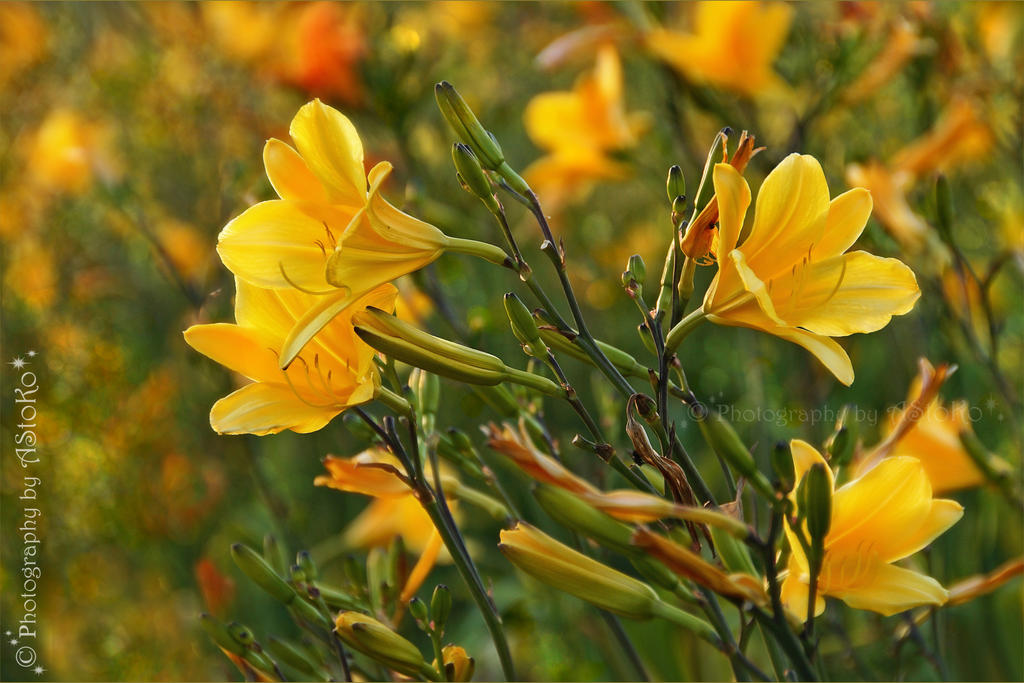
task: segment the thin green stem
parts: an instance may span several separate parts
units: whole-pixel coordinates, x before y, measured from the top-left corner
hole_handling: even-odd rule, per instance
[[[698,308],[686,316],[669,331],[665,339],[666,352],[674,352],[690,332],[703,322],[707,315],[702,308]]]

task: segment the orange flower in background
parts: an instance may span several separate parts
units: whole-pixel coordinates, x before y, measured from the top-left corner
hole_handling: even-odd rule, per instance
[[[47,53],[49,46],[49,32],[33,3],[9,2],[0,3],[0,88],[4,87],[16,76],[42,59]]]
[[[280,67],[281,79],[314,95],[331,96],[351,105],[362,98],[362,85],[358,65],[367,50],[366,40],[359,16],[360,10],[357,5],[328,2],[315,2],[297,8],[287,25],[289,29],[285,42],[292,47],[276,53],[283,63]]]
[[[687,33],[661,28],[651,31],[645,38],[647,46],[654,54],[691,80],[734,91],[749,96],[759,95],[783,85],[772,66],[783,46],[788,33],[793,11],[788,4],[773,2],[707,2],[697,2],[693,9],[693,31]]]
[[[845,90],[843,96],[850,103],[870,98],[876,95],[878,89],[890,81],[906,64],[914,56],[922,51],[927,44],[921,39],[915,26],[901,18],[897,18],[882,49],[873,60]]]
[[[523,173],[528,182],[535,187],[545,200],[557,206],[586,193],[595,181],[621,179],[629,173],[624,165],[609,158],[607,153],[632,147],[650,122],[647,114],[627,113],[624,104],[622,67],[617,51],[610,43],[600,47],[593,72],[581,75],[572,91],[543,93],[533,98],[527,106],[524,117],[527,133],[535,144],[548,151],[548,155],[535,162]]]
[[[370,496],[374,499],[367,508],[346,527],[342,540],[346,547],[365,548],[385,546],[397,536],[401,537],[407,547],[420,555],[420,559],[411,571],[401,594],[401,603],[406,603],[413,597],[436,563],[450,563],[451,558],[432,520],[399,472],[400,466],[396,458],[380,448],[371,448],[351,458],[328,456],[323,461],[328,474],[318,476],[314,481],[315,485]],[[446,472],[442,472],[442,484],[447,494],[455,494],[460,485],[457,479]],[[448,502],[455,514],[455,500]]]
[[[252,381],[241,388],[216,402],[210,413],[211,426],[219,433],[266,435],[288,429],[300,433],[315,432],[348,407],[370,401],[379,388],[379,376],[373,362],[374,350],[356,337],[351,324],[352,314],[369,306],[392,310],[397,291],[392,285],[383,285],[363,295],[352,297],[306,346],[287,371],[279,367],[280,351],[297,320],[311,308],[317,297],[294,290],[274,290],[259,288],[236,278],[235,324],[220,323],[195,325],[184,331],[185,340],[192,348]]]
[[[849,185],[867,188],[875,199],[875,214],[886,229],[904,247],[912,251],[921,249],[930,230],[928,223],[911,209],[905,194],[920,180],[935,172],[942,172],[987,154],[994,143],[992,131],[974,104],[965,99],[955,99],[932,129],[896,154],[887,165],[874,160],[863,164],[852,164],[847,169],[846,175]]]

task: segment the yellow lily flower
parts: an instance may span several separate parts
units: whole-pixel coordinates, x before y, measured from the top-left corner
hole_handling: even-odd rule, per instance
[[[749,186],[736,169],[727,164],[716,164],[712,175],[720,214],[718,239],[719,269],[706,294],[701,312],[714,323],[755,328],[808,348],[843,384],[851,384],[855,376],[848,354],[830,337],[875,331],[885,326],[893,316],[909,312],[920,293],[913,272],[899,260],[878,257],[863,251],[844,253],[860,236],[872,208],[871,195],[864,189],[854,189],[831,200],[823,171],[814,157],[792,154],[777,166],[764,181],[756,205],[753,224],[744,243],[736,246],[750,198]]]
[[[379,377],[372,360],[375,352],[355,335],[351,323],[351,315],[370,306],[393,310],[397,290],[388,283],[357,297],[348,297],[338,313],[303,350],[288,370],[279,368],[280,350],[296,322],[316,301],[317,297],[294,290],[275,290],[259,288],[236,277],[235,324],[221,323],[194,325],[184,332],[186,342],[200,352],[252,381],[215,403],[210,413],[211,427],[221,434],[272,434],[287,429],[300,433],[315,432],[348,407],[372,400],[379,385]]]
[[[363,147],[356,128],[347,117],[316,99],[302,107],[291,122],[290,133],[295,146],[270,138],[264,149],[264,162],[268,178],[281,199],[259,202],[228,223],[220,233],[217,249],[225,266],[241,279],[259,287],[275,289],[298,289],[323,296],[298,323],[281,354],[282,367],[287,366],[313,335],[334,316],[349,296],[360,294],[431,263],[447,249],[472,253],[502,264],[506,256],[499,247],[447,236],[434,226],[401,212],[380,195],[380,188],[393,168],[389,162],[379,162],[367,175],[364,171]]]
[[[642,113],[626,113],[623,100],[623,80],[621,63],[615,47],[609,44],[600,47],[593,73],[582,75],[572,91],[542,93],[529,102],[524,115],[526,131],[533,142],[550,153],[526,169],[524,176],[549,203],[561,204],[575,196],[585,194],[596,180],[624,178],[628,173],[625,166],[608,158],[605,153],[635,146],[638,137],[649,127],[649,117]]]
[[[892,564],[919,551],[961,518],[964,509],[956,501],[933,498],[931,485],[919,459],[904,457],[886,458],[860,477],[833,491],[830,529],[824,541],[825,553],[817,584],[816,616],[825,610],[824,595],[839,598],[851,607],[875,611],[887,616],[921,605],[941,605],[948,599],[948,592],[933,578]],[[808,561],[794,532],[787,524],[786,531],[791,550],[787,574],[782,587],[782,597],[787,609],[802,620],[807,615],[809,571]],[[821,454],[812,445],[800,440],[792,440],[791,449],[798,482],[815,463],[824,464],[830,480],[833,476]]]
[[[787,37],[793,10],[784,3],[740,2],[698,2],[694,9],[694,31],[688,34],[661,28],[651,31],[646,37],[646,44],[654,54],[690,79],[751,96],[779,87],[781,80],[771,68]]]

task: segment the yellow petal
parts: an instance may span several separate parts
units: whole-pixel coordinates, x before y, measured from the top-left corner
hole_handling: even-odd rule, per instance
[[[767,331],[774,335],[800,345],[809,351],[843,384],[849,386],[854,380],[854,371],[849,357],[843,348],[831,338],[797,328],[780,327]]]
[[[779,313],[788,323],[821,335],[834,336],[873,332],[887,325],[893,316],[908,313],[921,294],[915,276],[908,266],[897,259],[878,257],[861,250],[808,265],[789,276],[783,276],[773,282],[773,298],[780,302]]]
[[[220,364],[254,381],[283,381],[283,374],[277,365],[274,339],[261,331],[225,323],[193,325],[184,332],[185,340],[191,347]]]
[[[713,171],[713,181],[719,212],[718,254],[727,255],[735,248],[751,198],[750,189],[746,181],[738,171],[728,163],[717,163]]]
[[[932,500],[931,509],[923,519],[917,530],[905,535],[900,534],[899,546],[887,555],[881,557],[882,561],[892,562],[909,556],[921,550],[956,523],[963,516],[964,508],[956,501],[945,499]]]
[[[269,180],[281,199],[290,200],[305,200],[323,203],[330,202],[327,193],[320,181],[309,169],[305,162],[295,149],[278,139],[272,138],[265,144],[263,155],[265,169]]]
[[[292,289],[269,289],[256,286],[236,277],[235,317],[238,324],[248,328],[258,329],[277,340],[277,348],[294,325],[296,319],[317,302],[321,298]]]
[[[869,572],[870,578],[865,584],[832,591],[829,594],[842,599],[849,607],[874,611],[889,616],[922,605],[941,605],[948,599],[948,593],[935,579],[916,572],[878,561],[878,565]]]
[[[759,191],[755,207],[754,221],[748,238],[740,247],[751,267],[765,280],[789,269],[806,256],[812,244],[820,241],[830,203],[828,187],[821,166],[815,158],[809,155],[791,154],[784,159],[766,178]]]
[[[834,479],[833,474],[827,462],[818,450],[807,442],[799,439],[792,439],[790,443],[796,482],[799,483],[807,471],[816,464],[820,464],[824,466],[828,476],[830,486],[834,487]]]
[[[932,506],[932,493],[930,484],[919,461],[913,458],[888,457],[860,477],[839,488],[834,494],[832,525],[826,541],[827,550],[838,554],[849,553],[864,553],[871,549],[881,558],[906,556],[904,540],[920,529]]]
[[[220,434],[253,434],[258,435],[273,434],[288,429],[300,433],[307,433],[319,430],[342,410],[338,407],[314,407],[300,400],[293,390],[286,386],[259,382],[248,385],[217,401],[211,410],[210,419],[212,428]]]
[[[802,622],[806,620],[809,595],[809,577],[805,574],[807,570],[806,566],[798,566],[791,560],[789,567],[789,572],[783,582],[781,589],[781,598],[786,609]],[[819,616],[825,611],[826,601],[819,591],[816,595],[815,608],[815,616]]]
[[[866,188],[855,188],[834,198],[830,203],[824,231],[822,237],[812,248],[811,257],[816,260],[842,254],[854,244],[863,231],[870,216],[873,205],[871,193]]]
[[[355,207],[362,206],[366,196],[366,180],[363,162],[363,149],[358,133],[350,120],[339,112],[316,99],[303,106],[292,120],[289,132],[307,166],[323,185],[334,203]]]
[[[274,200],[256,204],[228,223],[219,234],[217,250],[224,264],[232,273],[257,286],[269,288],[290,288],[295,284],[312,291],[322,291],[329,288],[324,273],[326,262],[325,245],[330,249],[330,242],[323,222],[302,211],[296,203],[282,200]]]
[[[728,256],[745,290],[754,296],[757,303],[763,312],[774,325],[784,326],[788,323],[778,315],[771,296],[765,284],[753,271],[746,262],[742,251],[734,249]]]
[[[388,202],[380,193],[380,189],[392,170],[391,164],[387,162],[379,162],[371,171],[368,178],[371,183],[367,216],[373,229],[383,238],[408,249],[414,249],[428,251],[438,251],[444,247],[447,237],[435,226],[413,217],[401,211]]]

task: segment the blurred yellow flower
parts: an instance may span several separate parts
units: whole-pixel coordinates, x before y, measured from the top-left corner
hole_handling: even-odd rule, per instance
[[[706,2],[698,2],[694,8],[693,33],[686,33],[660,28],[651,31],[646,37],[646,44],[654,54],[690,79],[750,96],[754,96],[779,87],[782,81],[771,68],[787,37],[793,11],[791,7],[781,2]]]
[[[275,58],[283,62],[279,68],[282,80],[303,89],[310,94],[335,98],[350,105],[356,103],[363,97],[359,62],[367,50],[366,32],[359,19],[361,8],[355,4],[324,2],[314,2],[294,7],[294,11],[285,24],[285,43],[289,48],[273,52]],[[280,30],[277,35],[280,40]]]
[[[915,26],[903,18],[897,17],[885,44],[872,61],[845,90],[843,97],[848,102],[854,102],[870,98],[877,94],[877,90],[891,80],[915,54],[920,52],[925,44],[920,37]]]
[[[608,158],[605,153],[635,146],[638,138],[649,125],[649,116],[641,113],[626,113],[624,104],[622,66],[615,46],[608,44],[600,47],[593,72],[581,75],[572,91],[542,93],[531,100],[524,113],[526,131],[534,143],[548,151],[548,155],[538,160],[525,170],[524,176],[546,201],[557,206],[586,192],[597,179],[621,179],[628,174],[625,166]]]
[[[88,120],[73,110],[60,108],[51,111],[40,124],[27,151],[27,162],[29,174],[39,185],[51,190],[78,194],[87,190],[96,176],[106,179],[115,178],[119,173],[119,167],[112,154],[111,145],[112,130],[104,124]]]
[[[920,461],[915,458],[893,457],[884,460],[861,476],[834,491],[830,527],[824,543],[825,551],[817,585],[816,616],[825,610],[824,595],[839,598],[852,608],[871,610],[887,616],[921,605],[942,605],[949,594],[934,578],[892,564],[919,551],[961,518],[964,509],[955,501],[933,498],[931,486]],[[807,614],[809,595],[809,569],[807,559],[793,529],[787,523],[786,532],[791,551],[787,574],[782,587],[782,597],[787,609],[802,621]],[[823,463],[830,479],[832,475],[825,460],[816,449],[804,441],[792,440],[791,449],[798,482],[814,464]]]
[[[358,295],[431,263],[447,249],[463,250],[501,262],[505,259],[503,250],[476,242],[448,237],[436,227],[405,214],[381,197],[378,191],[392,169],[390,162],[379,162],[367,176],[364,172],[362,143],[352,122],[338,111],[315,99],[302,107],[291,122],[290,134],[297,148],[271,138],[263,149],[267,176],[281,199],[259,202],[228,223],[221,231],[217,249],[225,266],[239,278],[258,287],[300,290],[321,296],[297,323],[280,355],[282,367],[287,366],[313,335],[333,317],[350,296]]]
[[[736,169],[727,164],[716,164],[712,175],[720,214],[718,242],[719,270],[706,293],[702,310],[713,323],[756,328],[800,345],[812,352],[843,384],[851,384],[855,375],[848,355],[831,337],[875,331],[885,326],[893,316],[909,312],[920,293],[913,272],[897,259],[881,258],[862,251],[844,253],[861,234],[871,210],[871,196],[865,189],[854,189],[830,200],[825,176],[818,162],[811,156],[791,154],[770,173],[761,186],[749,235],[741,245],[736,245],[750,200],[750,188]]]
[[[961,443],[960,434],[972,429],[968,406],[965,401],[957,401],[947,407],[939,400],[938,389],[950,372],[949,366],[940,366],[938,371],[923,357],[920,361],[920,372],[911,385],[905,407],[891,414],[886,427],[887,438],[882,442],[884,449],[880,448],[860,460],[855,466],[855,477],[879,463],[877,451],[884,457],[908,456],[918,459],[922,464],[935,493],[946,493],[985,484],[985,477]],[[1009,468],[1009,464],[997,459],[993,463],[994,467]]]
[[[27,2],[0,2],[0,88],[5,86],[22,71],[39,61],[47,53],[49,44],[49,33],[35,6]]]
[[[354,313],[369,306],[392,310],[397,292],[392,285],[383,285],[357,297],[350,297],[337,313],[305,347],[288,370],[279,368],[279,356],[285,340],[299,318],[316,302],[316,297],[294,290],[273,290],[256,287],[236,277],[235,325],[223,323],[195,325],[184,331],[185,341],[198,351],[249,379],[250,383],[216,402],[209,415],[214,431],[226,434],[272,434],[287,429],[301,433],[316,431],[348,407],[372,400],[379,385],[379,376],[373,362],[374,351],[355,336],[350,320]]]
[[[874,160],[861,164],[851,164],[846,171],[847,182],[852,186],[868,188],[875,199],[875,213],[882,224],[901,245],[912,251],[920,250],[929,232],[928,223],[911,209],[905,195],[917,181],[937,171],[947,171],[960,164],[983,156],[988,153],[994,142],[992,131],[974,105],[962,97],[953,101],[932,129],[896,154],[887,165]]]
[[[33,238],[27,238],[16,241],[10,250],[10,259],[4,273],[4,287],[15,295],[31,308],[38,312],[49,308],[55,300],[58,293],[58,274],[56,269],[57,263],[51,249],[46,245]]]
[[[380,448],[371,448],[351,458],[344,458],[328,455],[323,462],[328,474],[316,477],[314,485],[371,496],[374,500],[345,530],[342,541],[347,547],[366,548],[386,546],[397,536],[401,537],[407,547],[421,556],[409,575],[401,594],[402,604],[412,599],[436,562],[449,563],[451,558],[430,517],[403,478],[398,475],[401,470],[398,460]],[[442,485],[448,494],[455,493],[460,483],[451,475],[442,470]],[[450,500],[449,504],[455,513],[455,501]]]
[[[203,235],[192,225],[173,219],[166,219],[159,222],[155,228],[155,236],[161,248],[174,268],[186,279],[197,278],[210,259],[209,245]]]

